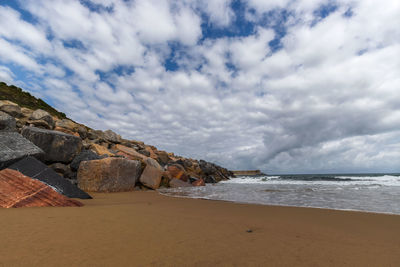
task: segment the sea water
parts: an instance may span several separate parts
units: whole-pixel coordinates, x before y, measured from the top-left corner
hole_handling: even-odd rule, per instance
[[[321,175],[298,175],[250,176],[242,176],[215,184],[208,184],[203,187],[195,187],[160,189],[160,193],[170,196],[196,198],[258,204],[288,206],[323,208],[343,210],[352,210],[381,213],[400,214],[400,174],[325,174]]]

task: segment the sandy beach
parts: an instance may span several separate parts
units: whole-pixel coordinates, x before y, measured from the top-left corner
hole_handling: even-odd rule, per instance
[[[94,200],[84,200],[85,207],[63,208],[36,208],[0,209],[0,266],[400,266],[400,215],[390,215],[317,209],[238,204],[225,202],[167,197],[154,192],[126,192],[128,193],[94,194]]]

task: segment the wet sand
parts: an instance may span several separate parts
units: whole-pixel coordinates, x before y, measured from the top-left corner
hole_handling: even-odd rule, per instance
[[[85,207],[61,208],[36,208],[0,209],[0,266],[400,266],[400,216],[356,212],[336,211],[319,209],[248,205],[214,201],[165,197],[155,192],[127,192],[129,193],[94,194],[94,200],[84,200]]]

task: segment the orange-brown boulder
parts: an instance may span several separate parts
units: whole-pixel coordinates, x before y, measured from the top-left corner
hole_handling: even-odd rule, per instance
[[[157,159],[158,157],[155,153],[151,146],[147,146],[146,145],[145,150],[149,152],[150,156],[148,157],[151,157],[153,159]]]
[[[68,129],[57,126],[54,129],[54,131],[57,131],[72,135],[79,137],[81,136],[79,134]]]
[[[86,161],[82,161],[80,164],[77,175],[78,183],[78,187],[85,191],[92,192],[114,192],[131,191],[133,190],[141,172],[141,165],[140,161],[132,160],[121,158],[110,158],[112,157],[98,160]]]
[[[167,171],[169,175],[168,175],[172,180],[172,178],[179,179],[186,182],[188,179],[189,178],[185,171],[185,170],[181,165],[177,164],[167,165]]]
[[[192,183],[193,186],[205,186],[205,181],[201,178],[193,182]]]
[[[90,147],[90,149],[96,153],[96,154],[101,156],[103,155],[114,156],[114,154],[112,153],[106,148],[105,147],[98,144],[91,144]]]
[[[70,199],[57,192],[49,186],[39,181],[26,176],[15,170],[5,169],[0,172],[0,207],[7,208],[30,207],[48,207],[52,206],[57,207],[65,207],[69,206],[74,207],[83,206],[83,204],[76,200]]]
[[[118,150],[117,154],[120,155],[124,156],[129,159],[134,160],[144,160],[148,157],[137,152],[135,149],[118,144],[114,147]]]
[[[163,171],[162,167],[158,164],[158,162],[151,158],[148,158],[143,162],[147,164],[144,170],[139,179],[142,184],[153,189],[156,189],[160,187],[160,184],[162,179]]]

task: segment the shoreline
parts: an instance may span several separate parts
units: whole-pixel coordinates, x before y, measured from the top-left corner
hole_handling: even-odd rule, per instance
[[[317,209],[331,211],[338,211],[349,212],[364,213],[382,215],[391,215],[400,216],[400,214],[388,212],[382,212],[368,211],[352,209],[334,209],[321,207],[305,206],[284,205],[268,204],[257,203],[245,202],[236,201],[224,200],[220,200],[202,197],[191,197],[187,196],[171,195],[159,192],[160,191],[156,190],[157,193],[163,196],[175,198],[189,199],[193,199],[204,200],[222,202],[238,204],[249,205],[267,206],[270,207],[283,207],[296,208],[313,209]]]
[[[0,266],[55,266],[127,266],[289,266],[397,266],[400,262],[400,216],[359,212],[322,209],[244,204],[213,200],[186,199],[164,196],[155,191],[139,192],[120,193],[95,193],[92,200],[81,200],[86,206],[75,208],[34,208],[0,209],[0,232],[1,238]]]

